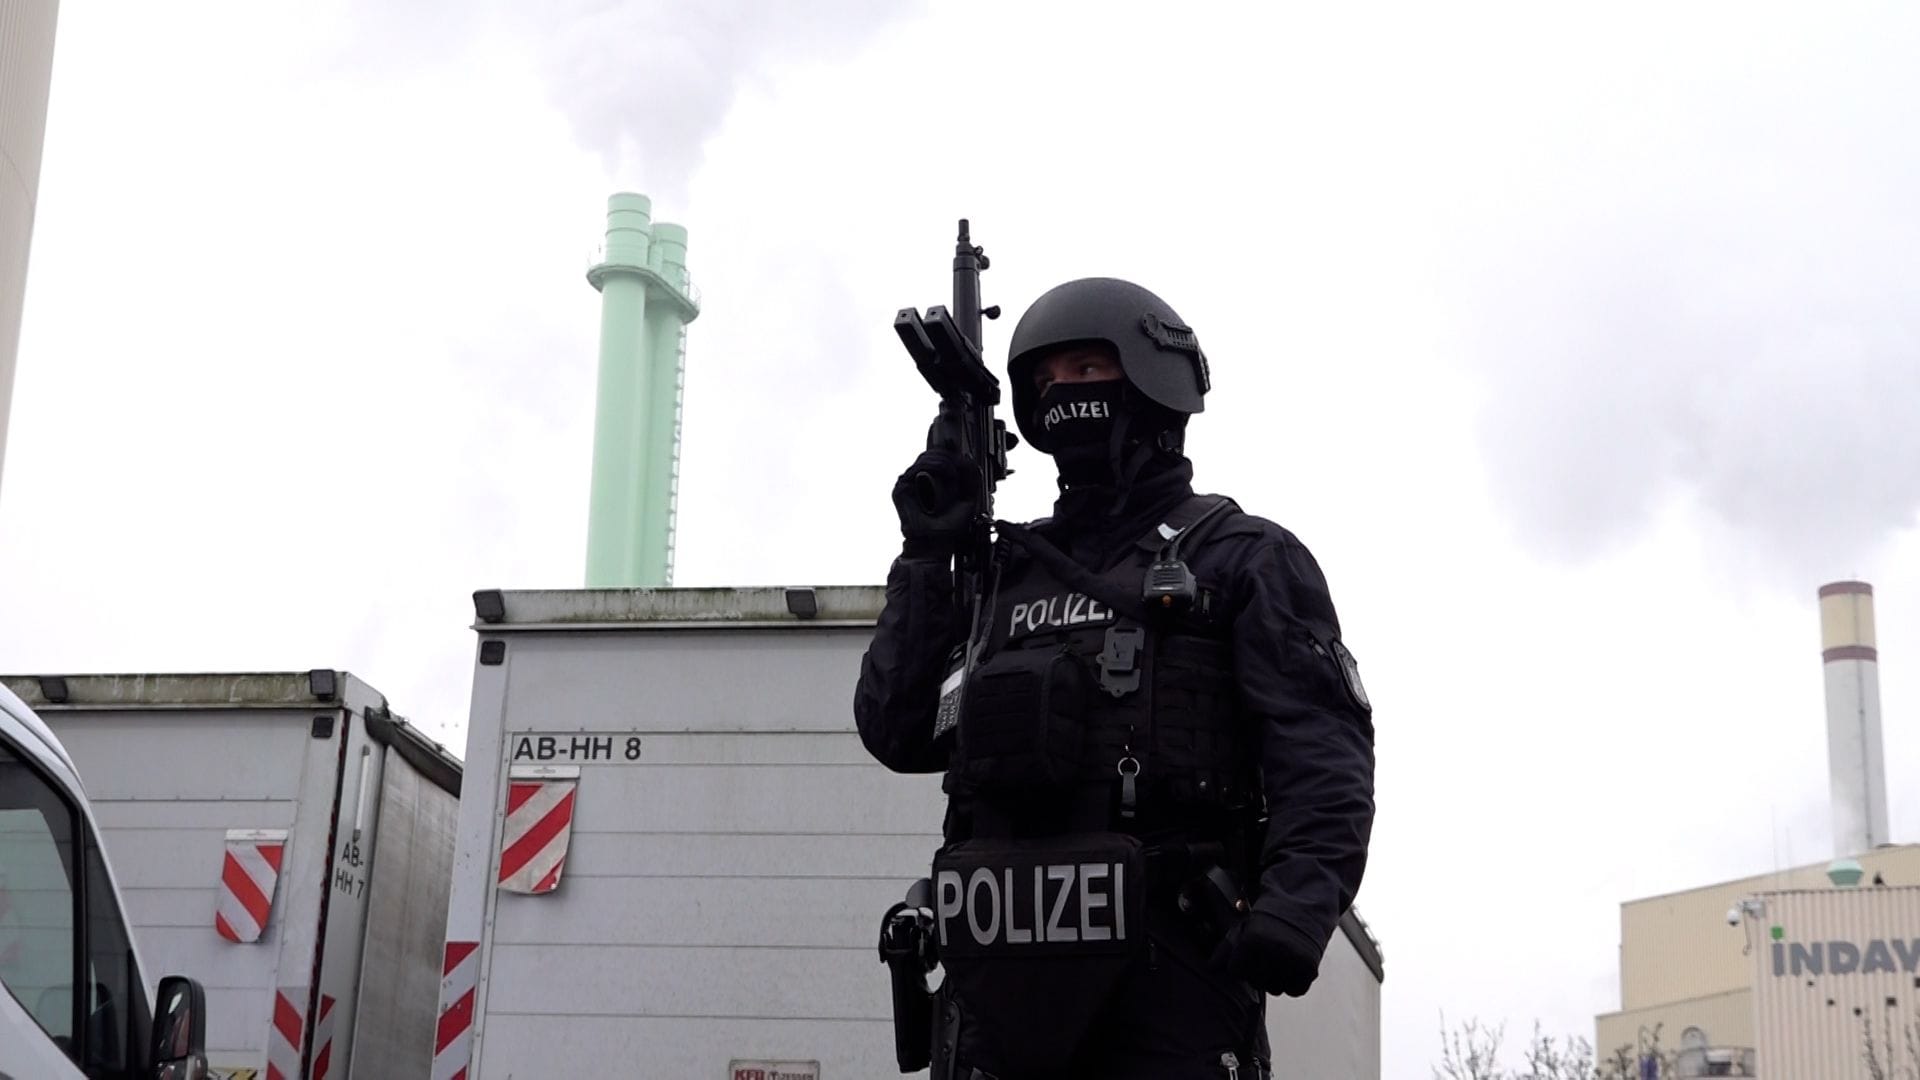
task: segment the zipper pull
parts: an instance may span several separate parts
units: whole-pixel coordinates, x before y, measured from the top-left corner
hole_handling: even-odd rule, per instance
[[[1220,1063],[1226,1071],[1228,1080],[1238,1080],[1239,1074],[1239,1063],[1236,1055],[1230,1051],[1223,1051],[1220,1057]]]
[[[1129,821],[1135,817],[1137,802],[1137,786],[1136,781],[1141,769],[1140,762],[1129,754],[1121,759],[1117,765],[1117,771],[1121,779],[1120,806],[1120,817]]]

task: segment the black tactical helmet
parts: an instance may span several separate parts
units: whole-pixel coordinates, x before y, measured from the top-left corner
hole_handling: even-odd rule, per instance
[[[1112,278],[1084,278],[1059,285],[1040,296],[1021,317],[1010,340],[1008,368],[1014,413],[1021,434],[1032,444],[1036,441],[1030,427],[1038,394],[1031,381],[1032,364],[1045,352],[1070,343],[1100,341],[1114,347],[1127,382],[1148,400],[1180,416],[1200,412],[1210,381],[1207,362],[1192,331],[1165,301],[1138,285]]]

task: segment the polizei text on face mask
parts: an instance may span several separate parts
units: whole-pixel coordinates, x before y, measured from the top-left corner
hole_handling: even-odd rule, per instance
[[[1129,932],[1126,916],[1126,863],[1101,861],[1035,865],[1028,867],[977,867],[966,873],[951,868],[938,871],[935,890],[937,930],[941,946],[967,938],[982,948],[1059,943],[1125,942]]]
[[[1081,402],[1065,402],[1049,407],[1043,416],[1043,426],[1050,431],[1058,424],[1067,420],[1078,419],[1111,419],[1110,403],[1103,401],[1083,401]]]
[[[1079,593],[1069,593],[1033,601],[1013,604],[1009,629],[1009,637],[1077,626],[1110,622],[1113,618],[1113,612],[1100,602]]]

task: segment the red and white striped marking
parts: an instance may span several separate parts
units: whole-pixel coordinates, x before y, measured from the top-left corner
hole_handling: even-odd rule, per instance
[[[308,995],[304,988],[280,988],[276,993],[268,1037],[266,1080],[300,1080],[302,1057],[301,1044],[304,1031],[304,1005]]]
[[[315,1027],[313,1063],[309,1080],[327,1080],[331,1063],[333,1037],[334,1033],[333,1010],[336,998],[322,993]]]
[[[214,926],[221,936],[236,943],[253,943],[259,940],[267,924],[286,846],[287,832],[283,830],[228,830]]]
[[[467,1080],[471,1058],[475,998],[480,960],[477,942],[448,941],[446,945],[440,995],[440,1014],[437,1027],[431,1080]]]
[[[509,784],[506,822],[503,834],[498,886],[504,891],[526,894],[544,894],[557,889],[571,834],[577,779],[512,780]]]

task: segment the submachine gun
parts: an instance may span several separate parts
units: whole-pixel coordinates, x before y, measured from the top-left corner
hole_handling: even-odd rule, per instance
[[[913,308],[901,309],[894,319],[894,329],[926,382],[940,397],[939,413],[928,434],[928,449],[945,449],[967,462],[977,511],[967,540],[957,552],[956,567],[962,595],[978,601],[979,579],[991,555],[992,497],[999,481],[1008,476],[1007,453],[1018,441],[993,414],[1001,398],[1000,382],[984,364],[981,353],[982,318],[998,318],[999,306],[981,308],[980,275],[991,264],[983,249],[971,243],[969,221],[960,219],[953,268],[952,307],[931,306],[923,315]],[[915,494],[930,513],[940,493],[932,478],[923,472],[914,478]]]
[[[935,740],[945,737],[957,722],[966,675],[971,673],[983,604],[984,582],[993,547],[993,496],[999,482],[1010,474],[1006,455],[1019,441],[994,414],[1001,397],[1000,383],[983,362],[980,349],[982,318],[998,318],[1000,307],[980,307],[980,274],[991,264],[982,248],[971,243],[969,221],[960,219],[953,268],[953,301],[952,310],[935,305],[922,314],[911,307],[897,312],[893,327],[925,380],[940,397],[939,411],[928,435],[927,448],[949,451],[965,462],[975,513],[955,559],[956,594],[970,604],[969,632],[959,663],[963,676],[954,692],[943,694],[932,733]],[[944,494],[934,477],[922,471],[913,478],[912,487],[924,510],[935,513]]]
[[[962,676],[953,692],[944,693],[935,722],[933,738],[943,738],[957,722],[961,693],[972,667],[993,543],[993,496],[998,483],[1010,473],[1006,455],[1018,440],[995,415],[1002,388],[981,357],[982,318],[998,318],[999,307],[980,307],[980,274],[991,265],[983,249],[971,243],[969,221],[960,219],[953,266],[952,308],[933,306],[923,314],[913,308],[899,310],[893,326],[921,374],[940,398],[938,414],[929,431],[927,448],[948,451],[964,461],[976,513],[955,559],[956,594],[970,603],[969,635],[958,664]],[[933,1029],[933,999],[927,976],[937,964],[930,883],[922,879],[883,916],[879,944],[880,959],[888,966],[892,983],[897,1061],[903,1074],[929,1067]],[[932,513],[945,494],[936,479],[923,471],[912,479],[914,495]]]

